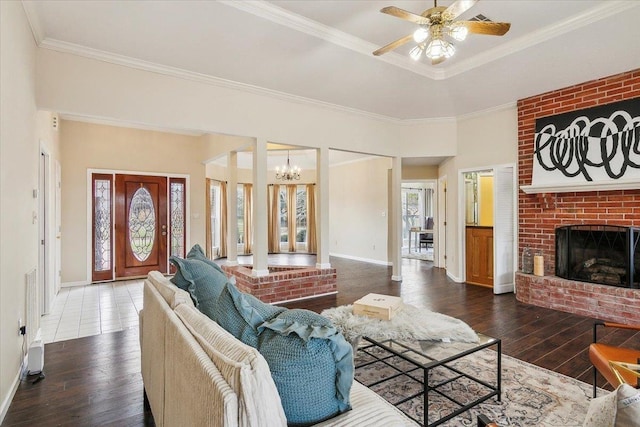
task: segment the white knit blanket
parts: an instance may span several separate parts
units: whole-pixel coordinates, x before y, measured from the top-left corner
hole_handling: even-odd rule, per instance
[[[338,330],[340,330],[349,342],[358,342],[360,337],[365,336],[375,340],[394,339],[435,340],[445,341],[478,342],[478,337],[475,331],[464,322],[458,319],[403,303],[402,307],[391,320],[381,320],[353,314],[352,304],[324,310],[321,314],[331,320]]]

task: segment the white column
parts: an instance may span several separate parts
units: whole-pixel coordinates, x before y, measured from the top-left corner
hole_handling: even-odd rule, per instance
[[[237,242],[238,238],[237,221],[237,152],[233,151],[228,153],[227,166],[228,173],[227,190],[227,265],[234,266],[238,264],[237,255]]]
[[[392,271],[392,281],[402,281],[402,275],[401,252],[402,243],[401,196],[402,166],[401,157],[394,157],[392,160],[391,183],[391,190],[390,194],[391,202],[391,211],[390,215],[391,227],[390,226],[391,234],[391,246],[392,262],[393,266]]]
[[[317,176],[316,193],[316,212],[317,234],[317,261],[316,268],[330,268],[329,249],[330,238],[329,233],[329,149],[325,147],[316,149],[317,164],[316,171]]]
[[[268,243],[267,182],[267,140],[263,138],[257,138],[254,144],[253,155],[253,204],[252,213],[253,235],[253,265],[252,276],[265,276],[269,274],[268,265]]]

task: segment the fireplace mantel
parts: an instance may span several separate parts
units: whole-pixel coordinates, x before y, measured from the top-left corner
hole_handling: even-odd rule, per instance
[[[528,185],[521,185],[520,189],[527,194],[554,193],[577,192],[600,191],[627,190],[631,190],[640,189],[640,180],[614,180],[616,181],[604,182],[567,182],[546,184]]]

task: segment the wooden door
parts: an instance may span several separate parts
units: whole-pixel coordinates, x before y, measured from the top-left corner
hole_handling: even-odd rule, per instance
[[[115,196],[115,244],[116,248],[115,277],[119,278],[135,276],[142,276],[153,270],[167,272],[167,178],[158,176],[116,175]]]
[[[466,227],[466,282],[486,286],[493,287],[493,227],[478,227]]]

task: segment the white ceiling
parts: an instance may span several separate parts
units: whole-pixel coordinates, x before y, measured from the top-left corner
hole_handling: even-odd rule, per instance
[[[39,46],[165,72],[214,79],[219,83],[322,103],[387,119],[401,120],[460,116],[515,102],[519,99],[585,81],[640,67],[640,1],[589,0],[509,1],[482,0],[460,17],[465,20],[480,13],[495,21],[512,22],[511,30],[503,37],[472,35],[457,45],[458,51],[453,58],[437,66],[410,60],[407,55],[409,45],[380,57],[373,57],[372,51],[413,31],[416,25],[378,12],[382,7],[392,5],[418,13],[432,6],[432,1],[350,1],[308,0],[286,1],[49,1],[23,1]],[[438,5],[447,6],[453,2],[442,0]]]

